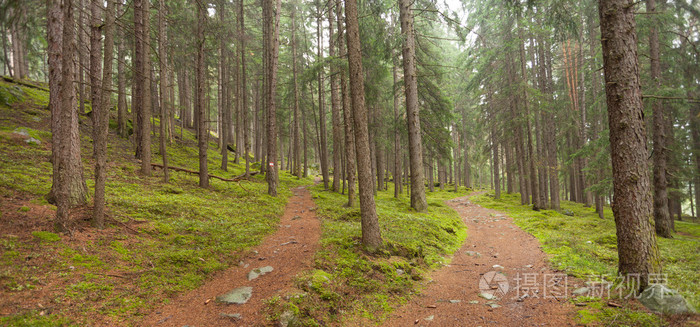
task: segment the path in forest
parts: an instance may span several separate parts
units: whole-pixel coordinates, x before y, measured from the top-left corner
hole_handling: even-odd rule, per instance
[[[155,310],[142,321],[141,325],[146,326],[261,326],[265,324],[265,317],[261,311],[264,307],[263,300],[276,295],[283,296],[293,289],[294,278],[299,273],[312,267],[314,254],[317,248],[320,235],[320,221],[316,215],[316,207],[308,190],[304,186],[292,189],[293,195],[289,200],[279,224],[279,229],[273,234],[265,238],[261,244],[248,251],[239,265],[217,274],[199,288],[176,297],[168,304]],[[225,304],[217,301],[216,297],[240,287],[252,287],[252,295],[245,304]],[[252,269],[271,266],[273,270],[252,280],[248,280],[248,275]]]
[[[455,254],[450,264],[434,272],[425,289],[407,304],[397,309],[383,325],[388,326],[574,326],[575,306],[566,299],[582,282],[550,268],[537,240],[516,226],[510,217],[491,209],[487,209],[470,202],[468,196],[446,201],[449,206],[457,210],[468,228],[468,237],[462,246]],[[500,298],[491,300],[482,297],[483,292]]]

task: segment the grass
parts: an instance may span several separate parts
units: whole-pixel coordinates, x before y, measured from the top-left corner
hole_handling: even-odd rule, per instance
[[[32,218],[36,225],[27,231],[0,235],[0,297],[11,300],[44,291],[49,294],[38,300],[45,306],[52,308],[50,314],[31,303],[25,304],[10,316],[0,317],[0,325],[26,326],[91,325],[133,325],[152,308],[165,302],[174,294],[193,289],[202,284],[207,276],[236,262],[237,258],[277,228],[279,218],[294,187],[310,183],[310,179],[298,180],[284,171],[280,175],[279,197],[266,196],[266,185],[262,176],[255,176],[249,181],[234,183],[212,180],[209,189],[198,188],[198,177],[172,171],[170,184],[162,183],[162,172],[156,171],[152,177],[144,177],[137,173],[139,168],[132,156],[132,147],[127,141],[110,134],[108,149],[108,177],[106,191],[109,227],[103,231],[94,230],[85,224],[77,228],[73,237],[52,233],[50,220],[55,209],[42,198],[51,188],[50,114],[46,108],[49,96],[46,92],[0,81],[0,152],[8,155],[0,156],[0,198],[4,208],[12,198],[21,203],[11,212],[3,209],[1,214]],[[174,133],[178,139],[181,132],[185,138],[168,145],[169,165],[198,170],[196,142],[192,131],[182,131],[176,125]],[[92,153],[89,118],[81,116],[81,138],[84,174],[91,195],[94,191]],[[245,172],[245,165],[229,162],[229,171],[220,170],[221,156],[215,144],[209,143],[209,174],[230,178]],[[31,136],[42,141],[41,145],[28,144],[13,132],[24,128]],[[158,138],[153,137],[152,160],[159,163]],[[90,207],[85,207],[74,214],[89,217]],[[46,210],[46,222],[34,215],[40,209]]]
[[[310,326],[361,319],[370,323],[380,323],[397,306],[404,303],[420,287],[420,283],[431,269],[439,267],[449,261],[448,256],[458,249],[466,237],[466,228],[456,212],[444,204],[443,200],[466,195],[465,188],[459,193],[443,191],[428,194],[429,209],[425,212],[418,213],[411,209],[409,201],[405,195],[398,199],[393,198],[393,191],[379,191],[375,199],[384,246],[380,252],[372,254],[365,252],[361,244],[360,212],[358,207],[349,208],[345,206],[347,199],[345,195],[324,191],[322,185],[311,188],[322,222],[321,248],[315,256],[315,268],[299,277],[296,284],[304,292],[290,296],[288,300],[276,299],[270,302],[270,319],[276,320],[284,310],[292,311],[300,324]]]
[[[570,275],[585,279],[594,276],[602,276],[613,277],[617,275],[617,243],[615,225],[611,209],[605,206],[605,219],[599,219],[593,208],[586,208],[581,204],[565,201],[561,202],[561,211],[574,214],[568,216],[552,210],[533,211],[529,206],[520,205],[520,194],[502,194],[500,200],[494,200],[492,191],[472,198],[474,202],[486,207],[502,211],[511,216],[519,227],[535,236],[540,242],[550,261],[554,267],[565,271]],[[678,232],[673,239],[658,238],[658,243],[662,258],[663,272],[667,277],[668,286],[677,290],[697,308],[700,307],[700,236],[700,224],[676,221],[675,225]],[[605,309],[602,317],[595,316],[605,322]],[[640,321],[646,319],[639,316]]]

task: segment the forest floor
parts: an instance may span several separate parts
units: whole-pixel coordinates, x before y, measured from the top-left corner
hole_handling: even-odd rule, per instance
[[[266,320],[263,311],[265,307],[265,300],[275,296],[284,296],[291,291],[297,274],[311,267],[320,236],[320,222],[315,213],[316,208],[309,191],[303,186],[292,189],[293,195],[289,200],[279,223],[279,227],[275,233],[266,237],[261,244],[251,249],[243,257],[238,265],[216,274],[203,285],[197,289],[178,296],[167,305],[157,309],[146,317],[140,325],[147,326],[250,326],[263,325]],[[249,297],[241,299],[242,304],[221,302],[215,298],[240,287],[253,287]],[[272,271],[251,280],[249,275],[252,270],[272,266]]]
[[[550,267],[537,239],[514,225],[511,218],[494,210],[484,208],[469,201],[469,196],[447,201],[448,205],[458,212],[469,229],[469,236],[447,265],[431,275],[431,280],[421,294],[411,299],[410,303],[400,308],[385,322],[384,326],[471,326],[488,325],[497,326],[574,326],[575,305],[566,298],[584,283]]]

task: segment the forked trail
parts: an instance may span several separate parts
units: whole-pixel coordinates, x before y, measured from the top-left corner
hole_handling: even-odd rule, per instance
[[[383,325],[393,326],[574,326],[575,307],[566,299],[580,282],[550,268],[537,240],[516,226],[510,218],[493,210],[484,208],[470,202],[468,196],[447,201],[449,206],[457,210],[468,228],[468,238],[457,252],[449,265],[431,274],[432,279],[423,291],[404,306],[398,309]],[[498,299],[488,299],[492,295]]]
[[[317,248],[320,234],[320,222],[315,213],[315,205],[312,200],[310,192],[303,186],[292,190],[294,195],[290,198],[280,222],[280,227],[275,233],[265,238],[261,244],[248,252],[239,265],[217,274],[202,286],[197,289],[178,296],[168,304],[155,310],[143,319],[142,326],[263,326],[266,320],[261,311],[264,306],[263,300],[276,295],[284,296],[293,286],[294,278],[299,272],[311,268],[314,254]],[[253,292],[244,304],[229,304],[218,302],[215,298],[240,287],[251,287]],[[250,281],[249,279],[251,270],[268,266],[273,270]]]

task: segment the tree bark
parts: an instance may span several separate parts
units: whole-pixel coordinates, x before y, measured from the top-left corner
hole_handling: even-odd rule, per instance
[[[90,0],[91,21],[90,26],[90,52],[89,50],[90,65],[89,69],[91,93],[91,102],[93,106],[100,104],[101,89],[101,79],[102,69],[101,65],[102,63],[101,26],[102,22],[101,15],[101,7],[103,2],[98,0]]]
[[[335,193],[340,191],[341,175],[341,157],[343,125],[341,120],[340,105],[338,95],[338,81],[339,77],[338,70],[333,63],[330,67],[330,74],[331,102],[333,152],[332,156],[333,164],[333,178],[332,189]],[[334,34],[333,22],[334,14],[332,10],[333,6],[329,5],[328,13],[329,33],[329,56],[334,59],[336,55],[335,51],[337,40]]]
[[[240,39],[239,41],[241,70],[240,74],[241,78],[240,88],[241,88],[241,115],[243,130],[243,147],[244,145],[243,153],[246,164],[246,176],[250,175],[250,161],[249,154],[251,146],[250,145],[250,141],[248,117],[248,103],[246,54],[245,56],[246,46],[245,23],[244,0],[240,0],[239,5],[239,20],[240,26],[239,33]]]
[[[205,94],[206,75],[205,46],[205,35],[204,30],[207,20],[207,12],[206,3],[202,0],[196,0],[197,10],[196,43],[197,48],[196,63],[196,87],[197,91],[196,102],[196,110],[198,114],[198,137],[199,159],[199,186],[205,188],[209,188],[209,181],[207,156],[208,146],[208,131],[206,119]]]
[[[117,131],[119,136],[124,138],[128,137],[127,123],[128,119],[126,93],[125,95],[126,79],[124,71],[125,67],[124,59],[126,55],[125,44],[126,42],[124,33],[120,31],[124,29],[118,29],[117,35],[118,35],[117,39],[118,44],[117,55],[118,95],[117,108]],[[122,2],[117,0],[117,13],[121,15],[122,13]]]
[[[399,0],[401,29],[405,39],[402,49],[405,86],[405,96],[407,115],[408,134],[411,174],[411,207],[418,211],[423,211],[427,209],[427,204],[423,172],[423,157],[420,122],[418,103],[417,76],[415,57],[415,41],[413,27],[413,17],[411,12],[412,2],[409,0]]]
[[[53,227],[58,231],[66,231],[70,207],[86,203],[87,195],[87,187],[83,178],[78,121],[78,115],[75,109],[75,93],[73,85],[74,72],[73,57],[73,52],[75,48],[75,36],[73,10],[72,2],[68,1],[61,7],[60,0],[49,0],[48,5],[47,35],[48,46],[50,95],[49,104],[52,116],[52,135],[53,183],[51,191],[47,197],[50,203],[56,203],[57,209]]]
[[[159,43],[158,48],[159,54],[160,84],[160,122],[159,149],[164,167],[163,172],[163,179],[164,183],[169,183],[168,160],[167,149],[166,145],[168,120],[170,109],[168,86],[169,85],[168,72],[168,61],[166,48],[168,41],[166,27],[166,10],[165,1],[159,1],[158,23]]]
[[[279,44],[279,25],[281,8],[281,4],[280,0],[274,0],[275,8],[272,7],[274,1],[263,1],[263,12],[264,26],[267,36],[264,48],[265,54],[264,59],[266,63],[265,104],[267,108],[267,158],[268,164],[266,177],[268,184],[268,194],[272,196],[277,196],[278,177],[277,156],[277,137],[276,114],[276,101],[277,71]]]
[[[341,97],[344,121],[345,139],[346,173],[348,184],[348,207],[353,207],[355,202],[356,156],[356,149],[354,133],[354,120],[352,110],[350,103],[350,91],[348,87],[344,68],[340,70],[340,75]],[[347,54],[345,48],[343,19],[341,1],[336,0],[336,14],[338,30],[338,38],[339,56],[344,58]]]
[[[105,195],[105,190],[107,167],[106,163],[107,155],[107,140],[109,128],[109,123],[112,82],[112,71],[114,43],[113,37],[115,17],[114,7],[115,8],[114,0],[107,0],[107,5],[105,13],[104,42],[104,66],[99,107],[93,108],[94,111],[93,118],[95,122],[94,144],[95,156],[95,186],[94,209],[93,226],[100,228],[104,228]]]
[[[637,39],[633,5],[631,0],[599,0],[599,8],[606,89],[610,130],[610,141],[613,172],[614,204],[613,209],[617,232],[617,242],[619,261],[619,273],[624,275],[640,274],[641,290],[649,284],[649,274],[661,273],[661,262],[655,234],[651,224],[652,215],[649,174],[646,161],[648,157],[644,124],[637,54]]]
[[[325,91],[323,75],[324,75],[324,69],[322,68],[318,75],[319,105],[319,118],[320,140],[320,163],[324,186],[324,189],[328,189],[329,170],[328,168],[327,141],[325,103]],[[323,59],[322,54],[322,39],[323,39],[321,30],[322,20],[322,11],[319,9],[317,13],[317,44],[319,45],[317,48],[317,60],[321,63]]]
[[[365,104],[364,83],[357,6],[356,0],[345,0],[345,7],[346,35],[348,47],[348,59],[350,78],[350,88],[352,100],[354,126],[356,146],[361,215],[362,241],[363,245],[371,251],[381,248],[382,241],[374,199],[369,151],[370,146],[368,138],[367,111]]]
[[[299,99],[298,90],[297,67],[297,49],[296,26],[296,3],[294,3],[291,15],[292,25],[292,60],[293,82],[293,121],[294,125],[293,134],[294,168],[293,174],[297,176],[300,180],[302,178],[301,159],[300,126]]]
[[[666,132],[671,132],[665,130],[666,124],[663,109],[663,105],[662,100],[655,99],[651,99],[652,103],[653,121],[652,129],[653,135],[653,185],[654,189],[653,196],[653,212],[655,224],[655,229],[658,236],[666,238],[672,238],[672,230],[671,226],[672,218],[669,213],[668,182],[666,174],[668,154],[667,153]],[[649,27],[650,75],[653,87],[658,89],[661,85],[661,76],[659,42],[659,34],[656,25],[659,21],[654,21],[654,13],[656,13],[656,0],[646,0],[646,11],[651,14],[653,23]]]

